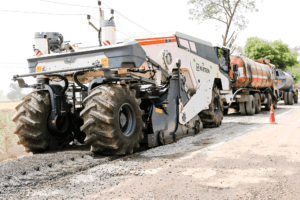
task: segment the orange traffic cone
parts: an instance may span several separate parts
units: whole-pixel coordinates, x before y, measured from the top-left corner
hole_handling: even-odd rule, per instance
[[[276,124],[275,119],[275,115],[274,111],[273,104],[271,105],[270,116],[270,124]]]

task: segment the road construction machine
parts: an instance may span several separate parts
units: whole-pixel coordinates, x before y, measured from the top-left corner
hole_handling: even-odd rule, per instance
[[[296,85],[295,87],[295,79],[293,74],[289,72],[284,72],[280,69],[276,69],[276,78],[278,81],[278,85],[280,92],[280,99],[283,100],[284,100],[285,105],[293,105],[295,102],[297,105],[298,101],[298,89]]]
[[[23,145],[27,152],[42,152],[47,149],[54,150],[67,145],[74,138],[79,142],[91,145],[91,151],[95,153],[106,152],[119,155],[130,154],[142,144],[152,147],[171,143],[181,138],[199,133],[205,127],[217,127],[221,125],[223,117],[223,101],[230,102],[233,96],[230,86],[230,77],[221,67],[217,52],[220,48],[215,48],[208,42],[178,32],[170,34],[131,39],[127,39],[121,42],[117,42],[116,35],[116,27],[113,17],[105,21],[102,15],[101,29],[96,28],[99,33],[99,46],[86,48],[82,48],[64,41],[62,34],[55,32],[39,32],[35,34],[34,56],[28,58],[29,74],[15,75],[12,79],[18,82],[21,88],[34,88],[33,92],[24,97],[16,107],[17,112],[12,120],[16,123],[15,133],[19,138],[18,143]],[[36,83],[32,85],[25,84],[24,77],[36,77]],[[229,53],[225,63],[227,72],[230,68]]]

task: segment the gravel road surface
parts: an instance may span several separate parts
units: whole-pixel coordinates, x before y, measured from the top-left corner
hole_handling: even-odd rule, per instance
[[[141,199],[145,200],[156,199],[300,199],[300,177],[299,173],[300,161],[300,104],[285,106],[283,102],[279,102],[279,108],[275,110],[277,124],[268,124],[269,118],[269,112],[265,111],[255,116],[242,116],[238,113],[232,113],[225,117],[221,127],[212,129],[206,129],[198,135],[182,139],[175,143],[142,151],[133,155],[124,157],[108,156],[91,157],[87,147],[82,146],[78,149],[72,147],[61,152],[53,152],[31,156],[0,163],[0,198],[7,199]]]

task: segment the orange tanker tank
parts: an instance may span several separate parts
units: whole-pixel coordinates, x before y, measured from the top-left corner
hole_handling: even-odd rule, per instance
[[[245,57],[236,56],[232,56],[231,59],[231,66],[232,66],[237,63],[239,74],[238,79],[234,84],[235,89],[242,88],[254,88],[256,89],[269,88],[273,87],[273,85],[275,77],[275,66],[271,64],[269,59],[265,59],[257,60],[257,62],[254,61]],[[231,74],[231,78],[233,78],[232,71]]]

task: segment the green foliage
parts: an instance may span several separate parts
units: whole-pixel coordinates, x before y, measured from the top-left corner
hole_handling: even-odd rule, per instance
[[[7,95],[8,99],[12,100],[13,101],[17,101],[22,100],[20,99],[26,95],[23,93],[22,92],[22,88],[20,88],[17,84],[11,83],[10,86],[10,91]]]
[[[293,73],[294,77],[296,80],[296,85],[297,83],[299,86],[300,81],[300,63],[298,62],[297,64],[291,67],[287,67],[287,71]]]
[[[251,37],[253,38],[248,38],[245,48],[245,54],[252,59],[255,60],[263,58],[268,58],[270,59],[272,64],[273,64],[278,68],[284,69],[288,67],[292,67],[298,64],[297,58],[298,54],[297,52],[293,51],[289,48],[287,44],[285,44],[280,40],[272,42],[255,37]]]

